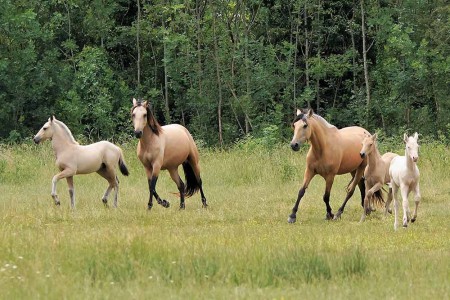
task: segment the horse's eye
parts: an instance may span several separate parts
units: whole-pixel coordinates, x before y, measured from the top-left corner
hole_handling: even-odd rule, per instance
[[[307,128],[308,124],[305,124],[304,123],[303,128]]]
[[[135,114],[133,112],[132,117],[133,118],[135,118]]]
[[[47,128],[43,128],[44,131],[48,129]]]
[[[147,116],[147,114],[144,114],[143,117],[146,118]]]

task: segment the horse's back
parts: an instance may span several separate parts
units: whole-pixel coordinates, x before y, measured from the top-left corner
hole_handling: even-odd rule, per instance
[[[101,141],[92,144],[86,145],[80,145],[76,157],[77,155],[78,174],[89,173],[97,171],[101,168],[103,164],[108,165],[115,166],[118,161],[121,154],[121,151],[119,147],[107,141]]]
[[[171,124],[163,126],[162,136],[164,141],[164,164],[163,168],[168,168],[172,166],[174,167],[179,165],[192,156],[197,156],[197,148],[193,139],[191,135],[187,129],[183,126],[178,124]]]

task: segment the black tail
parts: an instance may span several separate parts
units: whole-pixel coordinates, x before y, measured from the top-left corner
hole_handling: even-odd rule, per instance
[[[375,192],[374,195],[373,199],[374,203],[372,204],[382,206],[385,202],[384,198],[383,197],[382,190],[379,190]]]
[[[129,172],[126,165],[125,164],[122,158],[122,156],[119,160],[119,168],[122,174],[126,176],[130,175],[129,174]]]
[[[200,185],[194,172],[192,167],[187,160],[182,164],[185,175],[185,179],[186,183],[185,188],[185,197],[189,197],[196,193],[200,188]]]

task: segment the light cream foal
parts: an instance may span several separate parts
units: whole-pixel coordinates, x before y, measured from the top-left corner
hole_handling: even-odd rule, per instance
[[[124,157],[122,151],[118,146],[106,141],[102,141],[88,145],[79,145],[66,125],[52,116],[42,127],[33,139],[37,144],[51,138],[53,148],[56,158],[56,165],[61,171],[52,178],[52,190],[51,194],[56,205],[60,205],[60,201],[57,194],[57,182],[61,179],[66,178],[68,185],[72,209],[75,205],[75,200],[73,180],[73,176],[79,174],[87,174],[96,172],[108,181],[109,185],[102,198],[103,203],[107,205],[108,194],[115,188],[114,207],[117,207],[119,182],[116,172],[116,167],[119,166],[120,170],[123,175],[128,176],[129,172],[125,164]]]

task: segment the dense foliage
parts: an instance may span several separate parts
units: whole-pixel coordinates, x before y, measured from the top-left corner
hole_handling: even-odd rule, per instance
[[[205,0],[137,1],[111,0],[0,0],[0,141],[15,142],[30,137],[52,113],[67,123],[74,134],[92,139],[123,139],[131,134],[129,112],[132,97],[150,99],[161,123],[177,122],[184,124],[206,145],[228,144],[248,135],[278,140],[289,135],[289,125],[296,107],[311,107],[338,127],[359,124],[370,130],[382,130],[388,135],[395,135],[409,129],[448,140],[450,136],[450,4],[444,0],[409,0],[395,1],[351,0],[329,1],[285,0],[211,1]]]

